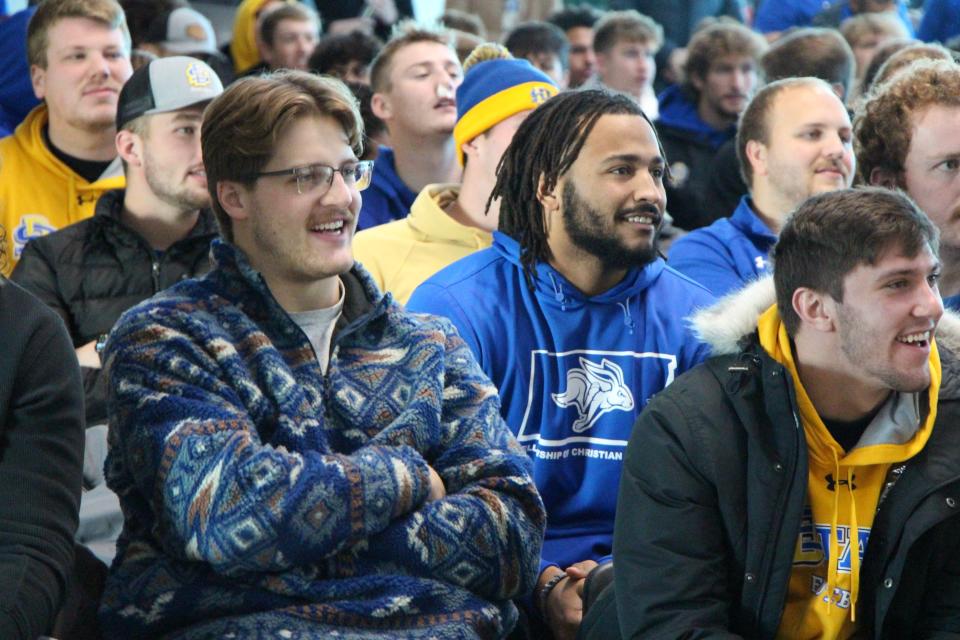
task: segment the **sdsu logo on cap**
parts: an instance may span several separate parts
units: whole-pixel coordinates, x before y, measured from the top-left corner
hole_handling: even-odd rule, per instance
[[[188,82],[192,87],[208,87],[212,82],[212,77],[205,65],[198,64],[194,62],[189,64],[186,69],[186,74]]]

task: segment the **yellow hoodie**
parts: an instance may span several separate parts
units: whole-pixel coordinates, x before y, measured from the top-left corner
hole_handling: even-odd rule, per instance
[[[858,595],[860,566],[868,541],[875,511],[891,465],[908,460],[923,448],[931,433],[936,414],[941,371],[936,343],[931,341],[930,367],[931,381],[927,394],[929,407],[921,424],[922,404],[920,394],[893,394],[870,423],[856,446],[847,453],[834,439],[817,413],[799,379],[789,337],[774,305],[761,316],[759,322],[760,343],[767,353],[791,373],[808,451],[808,476],[807,503],[797,543],[786,604],[777,637],[795,640],[819,638],[850,638],[856,631],[855,609]]]
[[[261,62],[260,53],[257,46],[255,33],[257,16],[263,6],[273,0],[243,0],[236,10],[233,28],[233,36],[230,45],[230,52],[234,62],[235,71],[240,74]],[[282,0],[286,2],[290,0]]]
[[[459,196],[459,184],[433,184],[425,187],[416,198],[406,218],[366,229],[358,233],[353,244],[354,256],[372,275],[382,290],[391,292],[401,304],[406,304],[416,287],[440,270],[456,261],[492,244],[492,234],[476,228],[463,225],[449,216],[443,209]]]
[[[11,273],[27,241],[46,234],[93,215],[96,201],[104,191],[125,187],[125,181],[119,160],[112,164],[101,178],[90,184],[52,154],[43,139],[43,130],[49,120],[46,106],[42,104],[32,110],[11,136],[0,139],[0,223],[5,231],[7,259],[3,270],[4,276]]]

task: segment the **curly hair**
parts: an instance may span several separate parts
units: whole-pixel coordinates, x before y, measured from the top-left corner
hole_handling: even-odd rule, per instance
[[[897,175],[902,187],[904,163],[910,147],[912,132],[911,119],[913,114],[932,105],[960,106],[960,66],[950,61],[940,60],[919,60],[874,89],[866,101],[861,104],[854,117],[854,148],[857,160],[859,179],[867,184],[874,169],[884,169]]]

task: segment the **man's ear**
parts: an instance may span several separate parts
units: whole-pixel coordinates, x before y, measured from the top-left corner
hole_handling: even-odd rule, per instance
[[[894,171],[886,168],[874,167],[871,171],[869,178],[870,185],[874,186],[878,186],[890,189],[894,189],[898,188],[897,173]]]
[[[249,190],[243,185],[235,181],[221,180],[217,182],[216,192],[218,200],[221,206],[228,215],[234,220],[245,220],[249,218],[251,204],[249,200]]]
[[[690,81],[693,86],[698,92],[702,92],[704,88],[705,84],[704,78],[701,77],[695,73],[690,75]]]
[[[45,97],[45,88],[46,70],[38,65],[31,65],[30,68],[31,82],[34,93],[38,100],[43,100]]]
[[[536,197],[544,209],[544,214],[547,216],[560,208],[560,180],[548,191],[546,187],[545,177],[541,175],[538,182]]]
[[[142,166],[143,148],[143,141],[138,135],[128,130],[121,129],[116,133],[115,143],[118,154],[123,161],[129,166]]]
[[[766,145],[759,141],[755,140],[748,140],[745,146],[745,152],[746,160],[750,165],[753,175],[767,175],[767,159],[768,151]]]
[[[386,94],[377,92],[371,96],[371,110],[376,117],[382,120],[388,120],[392,118],[392,105],[390,99]]]
[[[835,321],[835,317],[837,312],[836,303],[829,294],[818,292],[812,289],[804,287],[799,287],[794,292],[792,298],[792,306],[795,313],[799,316],[801,323],[816,331],[826,333],[835,331],[837,326]]]
[[[606,69],[608,62],[608,57],[607,53],[600,53],[595,53],[596,67],[596,72],[601,79],[606,75]]]

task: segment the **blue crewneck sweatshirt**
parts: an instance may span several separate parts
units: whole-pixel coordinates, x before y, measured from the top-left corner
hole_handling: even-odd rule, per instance
[[[493,246],[460,260],[433,276],[414,291],[407,310],[432,313],[450,318],[500,392],[504,419],[533,460],[535,481],[547,508],[548,522],[541,569],[553,564],[564,568],[583,559],[604,560],[610,555],[617,491],[623,454],[635,419],[652,395],[707,356],[707,347],[694,336],[684,320],[693,310],[710,304],[713,298],[708,292],[658,259],[644,267],[633,268],[619,284],[598,296],[584,296],[560,272],[540,262],[532,291],[525,282],[518,243],[510,237],[495,231]]]
[[[771,266],[768,255],[778,238],[753,210],[750,198],[744,195],[731,217],[719,219],[709,226],[694,231],[678,239],[670,248],[669,257],[670,266],[706,287],[715,295],[719,297],[739,288],[748,282],[771,272]]]
[[[390,147],[381,146],[375,161],[371,183],[367,189],[362,192],[362,206],[360,211],[357,231],[407,217],[417,195],[401,179],[396,171],[394,151]]]
[[[682,87],[675,85],[669,87],[658,96],[659,106],[659,116],[656,123],[657,127],[666,126],[686,131],[707,141],[715,150],[736,134],[736,127],[732,126],[722,130],[715,129],[701,119],[697,110],[697,105],[690,100],[684,92]]]

